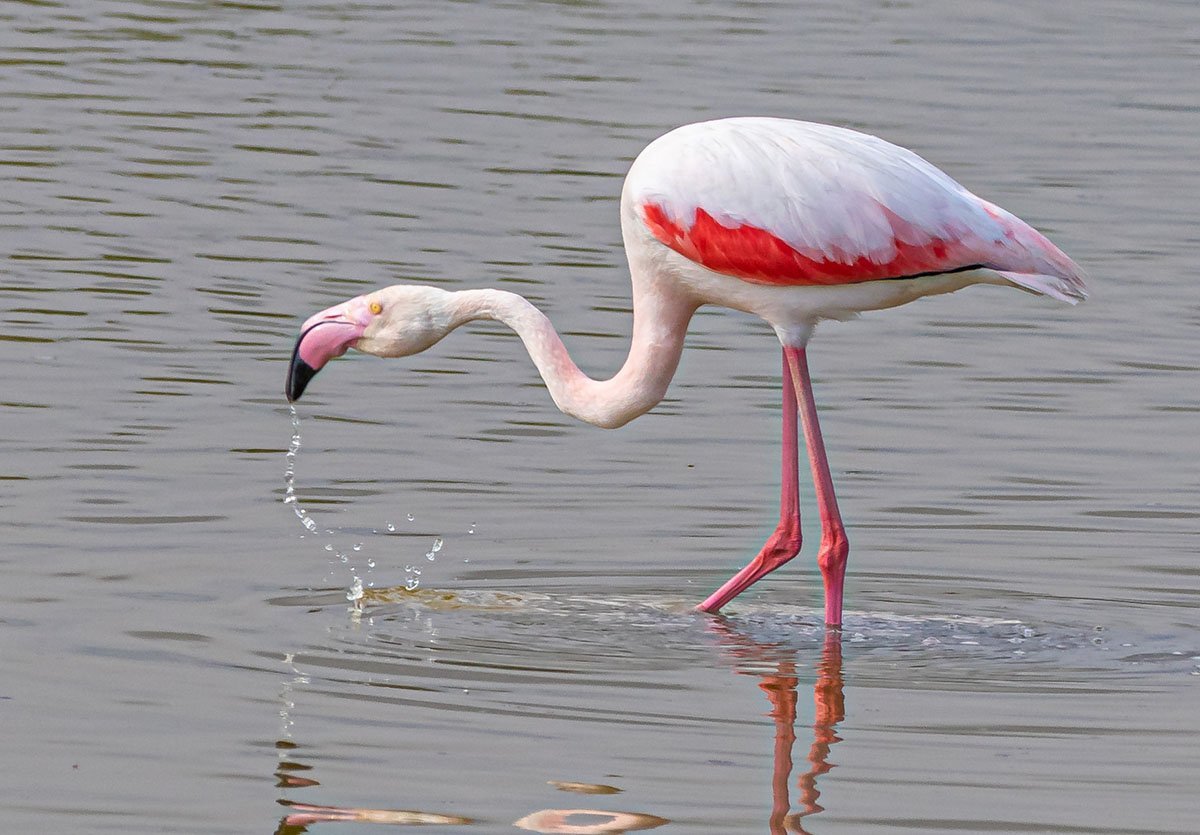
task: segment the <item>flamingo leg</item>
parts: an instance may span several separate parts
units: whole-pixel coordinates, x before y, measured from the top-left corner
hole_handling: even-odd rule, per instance
[[[784,354],[789,376],[793,378],[812,473],[822,533],[817,560],[824,581],[826,625],[840,627],[842,620],[843,586],[849,546],[836,498],[818,418],[807,361],[805,348],[784,347]]]
[[[800,550],[801,536],[798,483],[797,408],[799,412],[812,473],[822,532],[817,561],[822,574],[825,597],[825,621],[828,626],[841,626],[842,618],[844,577],[848,553],[848,542],[836,498],[818,418],[805,349],[785,346],[783,350],[783,419],[781,509],[779,525],[756,557],[697,607],[701,611],[714,613],[759,579],[795,557]]]
[[[759,579],[795,557],[799,552],[802,540],[799,502],[798,473],[797,400],[794,376],[791,372],[785,348],[783,366],[781,483],[780,518],[776,529],[755,558],[698,606],[699,611],[714,613]]]

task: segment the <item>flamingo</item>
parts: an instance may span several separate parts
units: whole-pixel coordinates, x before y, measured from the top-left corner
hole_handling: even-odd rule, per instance
[[[632,280],[633,324],[630,354],[610,380],[592,380],[575,365],[549,319],[521,295],[496,289],[445,290],[428,286],[396,285],[367,293],[315,314],[304,322],[291,358],[285,389],[288,401],[296,402],[318,370],[351,347],[384,358],[421,353],[466,322],[498,319],[518,333],[558,409],[600,428],[618,428],[654,407],[663,398],[678,365],[688,323],[698,308],[709,303],[754,314],[772,326],[782,346],[782,468],[779,524],[757,555],[696,608],[713,614],[760,579],[797,556],[801,545],[798,469],[797,413],[805,440],[822,532],[817,558],[824,585],[824,618],[829,627],[841,626],[848,545],[817,416],[805,347],[819,321],[844,319],[977,284],[1005,285],[1073,304],[1087,297],[1083,271],[1059,249],[1018,217],[978,197],[915,153],[870,135],[835,126],[776,118],[740,117],[683,125],[654,140],[635,159],[625,180],[620,203],[621,229]]]

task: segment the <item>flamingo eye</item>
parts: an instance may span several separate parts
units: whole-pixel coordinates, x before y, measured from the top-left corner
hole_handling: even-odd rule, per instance
[[[377,315],[381,313],[383,309],[383,307],[381,303],[377,301],[372,301],[369,305],[369,309],[371,313]]]

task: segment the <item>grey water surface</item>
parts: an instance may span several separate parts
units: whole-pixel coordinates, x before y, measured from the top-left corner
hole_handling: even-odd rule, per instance
[[[446,832],[884,833],[919,832],[1197,833],[1200,814],[1200,5],[1189,2],[332,2],[313,0],[7,0],[0,12],[0,832],[267,833],[395,831],[411,824]],[[471,325],[420,357],[391,361],[350,354],[321,372],[298,407],[299,446],[281,386],[298,324],[314,311],[373,287],[401,281],[514,289],[545,308],[585,370],[607,376],[623,361],[631,314],[616,210],[623,171],[645,143],[676,124],[732,114],[780,115],[850,125],[913,148],[972,189],[1034,223],[1090,271],[1093,299],[1075,309],[1001,287],[976,288],[820,329],[809,353],[851,548],[845,631],[824,632],[808,479],[802,481],[809,537],[803,555],[713,619],[690,608],[750,557],[775,522],[778,484],[778,345],[766,325],[731,311],[702,310],[666,402],[626,428],[606,433],[557,413],[515,336],[494,324]]]

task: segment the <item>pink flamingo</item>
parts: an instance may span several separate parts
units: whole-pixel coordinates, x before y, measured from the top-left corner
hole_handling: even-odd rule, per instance
[[[318,369],[350,347],[382,357],[400,357],[423,351],[466,322],[482,319],[500,320],[519,334],[559,410],[605,429],[619,427],[660,403],[677,368],[689,320],[701,305],[714,304],[755,314],[775,328],[783,353],[783,425],[781,511],[778,526],[757,556],[697,607],[714,613],[751,585],[797,555],[801,544],[798,480],[797,408],[803,428],[823,533],[817,558],[824,582],[826,624],[841,625],[848,544],[819,427],[805,350],[816,324],[823,319],[850,319],[862,311],[887,308],[980,283],[1012,286],[1074,304],[1086,296],[1083,273],[1063,252],[1016,216],[976,196],[916,154],[872,136],[837,127],[775,118],[745,117],[682,126],[653,141],[635,160],[625,180],[620,207],[623,239],[631,270],[634,317],[631,348],[623,367],[610,380],[592,380],[576,366],[549,320],[522,296],[490,288],[450,292],[427,286],[397,285],[363,295],[311,316],[303,325],[289,368],[285,394],[295,402]]]

